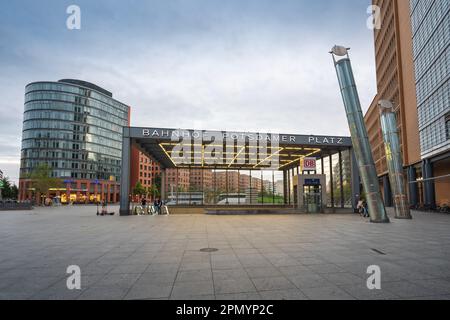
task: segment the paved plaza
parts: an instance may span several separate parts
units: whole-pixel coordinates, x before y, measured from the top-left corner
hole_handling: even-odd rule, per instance
[[[357,215],[285,215],[231,216],[187,215],[155,216],[95,216],[96,207],[37,208],[32,211],[0,212],[0,299],[446,299],[450,297],[450,215],[414,212],[412,221],[392,219],[391,224],[372,224]],[[66,284],[68,265],[78,265],[81,269],[81,290],[68,290]],[[378,265],[381,269],[381,290],[369,290],[366,285],[368,265]],[[201,252],[201,248],[217,248],[216,252]]]

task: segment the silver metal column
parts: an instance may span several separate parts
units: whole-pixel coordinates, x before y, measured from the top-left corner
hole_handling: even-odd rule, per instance
[[[275,185],[274,174],[274,170],[272,170],[272,204],[275,204]]]
[[[391,188],[390,183],[390,179],[388,175],[384,175],[382,178],[384,201],[385,207],[392,207],[393,205]]]
[[[161,201],[165,201],[166,199],[166,193],[167,189],[166,180],[166,169],[162,167],[161,168],[161,190],[160,199]]]
[[[354,150],[357,159],[368,206],[370,218],[371,222],[382,223],[387,223],[389,220],[382,200],[373,158],[370,146],[366,127],[365,126],[359,98],[348,53],[348,48],[339,46],[335,46],[330,53],[332,54],[335,66],[348,121]],[[336,56],[346,57],[336,61]]]
[[[123,130],[122,151],[122,166],[121,170],[120,193],[120,205],[119,214],[122,216],[126,216],[130,214],[129,202],[130,200],[129,196],[130,192],[130,176],[131,154],[131,140],[129,136],[129,128],[125,127]]]
[[[382,131],[385,148],[386,159],[389,175],[389,179],[394,201],[395,213],[395,218],[400,219],[412,219],[410,212],[405,185],[405,180],[403,170],[403,161],[395,113],[393,111],[393,106],[391,102],[386,100],[380,100],[379,105],[381,127]]]
[[[237,171],[238,177],[238,196],[239,194],[240,195],[241,190],[240,189],[240,170],[239,167]],[[239,196],[238,197],[238,205],[240,205],[240,196]]]
[[[345,204],[344,193],[343,180],[343,176],[342,157],[342,153],[340,150],[338,154],[339,160],[339,174],[340,192],[340,204],[341,208],[344,208]]]
[[[423,184],[424,188],[424,195],[425,205],[431,207],[429,208],[433,208],[436,207],[435,194],[435,189],[434,180],[432,180],[433,176],[433,165],[430,160],[431,159],[424,159],[422,162],[422,175],[424,180]]]
[[[329,174],[330,184],[330,200],[332,212],[335,212],[335,205],[334,200],[335,202],[334,195],[334,186],[333,167],[332,156],[330,153],[328,157],[329,159],[329,168],[330,176]]]
[[[176,205],[178,205],[179,193],[179,170],[180,169],[176,168]]]
[[[321,173],[323,176],[324,172],[324,160],[322,156],[321,158]]]
[[[416,170],[413,166],[409,166],[407,170],[408,177],[409,193],[409,200],[410,205],[415,206],[417,206],[418,202],[418,184],[416,180]]]
[[[351,179],[352,201],[352,206],[355,212],[356,212],[357,202],[359,201],[360,197],[360,178],[358,165],[353,149],[350,149],[349,152],[350,152],[351,166]]]

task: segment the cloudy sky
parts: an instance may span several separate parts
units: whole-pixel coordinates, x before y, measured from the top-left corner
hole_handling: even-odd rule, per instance
[[[14,180],[18,179],[24,96],[24,87],[29,82],[45,80],[55,81],[64,78],[75,78],[92,82],[113,92],[114,97],[132,107],[132,125],[180,128],[211,129],[334,135],[348,135],[348,128],[332,61],[328,52],[335,43],[352,47],[351,55],[362,104],[365,111],[376,91],[372,30],[366,27],[368,0],[126,0],[69,0],[2,1],[0,13],[0,169]],[[81,30],[67,30],[66,25],[66,7],[76,3],[81,9]]]

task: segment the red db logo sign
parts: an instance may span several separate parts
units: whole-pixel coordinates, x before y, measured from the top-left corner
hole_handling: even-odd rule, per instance
[[[301,170],[308,170],[312,171],[316,170],[316,159],[314,158],[304,158],[303,161],[303,169]]]

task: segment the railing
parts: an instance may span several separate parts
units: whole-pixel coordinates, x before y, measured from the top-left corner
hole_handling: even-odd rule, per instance
[[[138,206],[133,207],[132,212],[133,215],[157,215],[158,213],[158,212],[157,208],[153,205],[148,205],[144,206],[140,205],[136,205]],[[169,210],[167,206],[166,205],[162,205],[160,209],[158,214],[169,215]]]
[[[33,207],[31,203],[27,203],[11,202],[0,202],[0,209],[1,211],[14,210],[29,210],[33,209]]]

